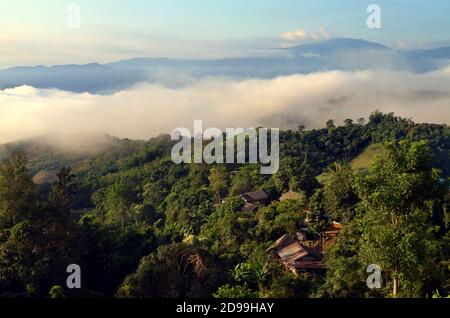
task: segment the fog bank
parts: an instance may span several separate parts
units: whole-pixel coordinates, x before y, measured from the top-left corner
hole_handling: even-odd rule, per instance
[[[198,119],[204,120],[204,126],[221,128],[262,126],[285,129],[294,128],[301,124],[311,128],[323,127],[327,119],[334,119],[338,124],[347,118],[355,119],[367,116],[376,109],[412,119],[417,122],[450,123],[450,66],[441,70],[424,74],[393,71],[367,71],[349,72],[337,71],[280,77],[273,79],[232,80],[221,78],[204,78],[182,88],[169,88],[162,85],[143,84],[110,95],[80,94],[57,90],[45,90],[24,86],[0,91],[0,143],[43,135],[63,135],[81,132],[93,132],[106,133],[119,137],[146,139],[162,133],[169,133],[178,126],[193,129],[193,120]]]

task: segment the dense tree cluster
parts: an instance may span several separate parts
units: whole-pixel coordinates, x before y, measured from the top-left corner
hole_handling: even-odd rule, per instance
[[[258,164],[238,165],[174,164],[169,157],[172,143],[167,135],[144,142],[125,141],[132,147],[104,153],[84,161],[73,169],[62,167],[51,185],[35,185],[30,171],[36,172],[36,161],[29,162],[25,153],[18,151],[11,153],[0,165],[0,297],[325,297],[422,297],[448,294],[450,287],[450,251],[448,181],[450,174],[450,129],[443,125],[420,124],[388,114],[374,112],[368,122],[347,120],[344,126],[338,126],[331,120],[326,123],[326,128],[308,131],[303,128],[281,132],[281,170],[273,176],[261,175]],[[312,236],[320,237],[333,220],[343,224],[343,229],[326,255],[326,272],[294,275],[265,252],[283,234],[295,235],[306,223]],[[355,172],[349,163],[370,145],[383,142],[384,149],[367,170]],[[263,189],[269,196],[269,202],[255,211],[246,211],[240,194]],[[66,269],[69,264],[79,264],[82,270],[82,288],[74,291],[66,288]],[[383,287],[377,290],[368,290],[366,268],[370,263],[382,267]],[[288,191],[298,193],[294,199],[278,200]]]

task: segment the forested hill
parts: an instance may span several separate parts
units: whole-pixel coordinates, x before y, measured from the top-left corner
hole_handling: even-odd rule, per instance
[[[47,182],[52,183],[56,177],[57,172],[63,167],[70,167],[74,170],[81,169],[84,164],[91,160],[99,158],[103,158],[103,160],[117,160],[117,159],[138,151],[147,143],[143,141],[123,139],[121,139],[104,134],[90,133],[81,133],[77,134],[69,134],[57,137],[53,136],[44,136],[12,142],[0,145],[0,161],[9,157],[14,151],[23,150],[26,154],[29,160],[28,167],[31,173],[34,177],[34,181],[39,184]]]
[[[326,170],[329,165],[335,162],[350,162],[371,145],[405,138],[412,141],[427,140],[433,152],[433,166],[441,170],[443,178],[450,177],[450,129],[446,125],[430,124],[417,124],[407,119],[397,117],[393,114],[384,114],[376,111],[370,117],[367,123],[364,119],[354,120],[348,119],[343,126],[338,126],[331,120],[324,124],[326,128],[308,131],[303,126],[299,126],[297,130],[282,131],[280,136],[282,165],[281,163],[281,174],[290,169],[307,170],[309,175],[317,177]],[[170,135],[163,135],[146,141],[137,141],[117,138],[106,135],[98,135],[92,134],[88,136],[81,134],[77,136],[66,136],[66,139],[79,139],[68,146],[48,138],[38,138],[0,145],[0,160],[4,159],[15,150],[20,149],[24,150],[29,160],[28,167],[39,183],[46,182],[52,182],[61,167],[68,166],[79,175],[105,176],[123,173],[128,170],[134,170],[148,165],[155,161],[159,162],[164,159],[168,159],[172,147],[174,143],[170,141]],[[232,170],[239,170],[239,166],[232,166]],[[369,156],[366,169],[371,162]],[[81,138],[87,138],[88,143],[84,142]]]
[[[0,166],[0,295],[16,296],[60,297],[65,296],[174,297],[299,297],[391,296],[392,283],[399,287],[393,292],[405,296],[425,296],[437,292],[448,295],[448,259],[449,253],[447,179],[450,175],[450,130],[446,125],[420,124],[389,114],[374,112],[368,120],[346,120],[342,127],[329,120],[325,128],[308,131],[304,127],[280,133],[280,171],[274,175],[260,175],[259,165],[175,165],[169,156],[174,142],[165,134],[147,141],[113,140],[97,153],[76,154],[29,141],[3,147],[5,161]],[[326,270],[317,274],[295,275],[283,269],[265,250],[284,234],[294,235],[306,225],[311,236],[320,237],[333,220],[344,224],[344,229],[325,258]],[[385,288],[373,291],[365,287],[365,264],[382,264],[387,275]],[[65,289],[66,264],[79,264],[83,269],[83,289],[76,292]],[[263,189],[269,196],[268,202],[255,211],[246,211],[240,195]],[[401,246],[396,255],[406,262],[397,268],[398,260],[379,258],[392,252],[377,253],[365,239],[371,239],[380,243],[379,250],[393,248],[391,242],[394,237]],[[51,173],[55,181],[37,185],[30,180],[25,165],[34,177]],[[286,192],[295,193],[295,199],[279,200]],[[397,219],[395,229],[391,231],[389,220]],[[28,153],[28,162],[24,156],[16,148]],[[349,165],[357,159],[357,170]],[[385,210],[395,214],[384,218]],[[427,262],[423,262],[423,251],[427,252]]]

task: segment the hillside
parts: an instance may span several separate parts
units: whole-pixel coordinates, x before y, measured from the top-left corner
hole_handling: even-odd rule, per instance
[[[380,156],[383,152],[383,143],[373,143],[368,146],[358,155],[350,161],[350,166],[353,172],[360,174],[366,174],[369,168],[376,158]],[[336,169],[340,169],[340,167],[331,167],[326,171],[316,177],[316,178],[320,184],[325,185],[331,180]]]
[[[390,221],[381,207],[388,206],[389,213],[408,214],[396,238],[410,254],[418,253],[407,240],[413,235],[418,244],[434,247],[426,252],[434,261],[410,266],[420,272],[406,279],[419,287],[410,288],[405,284],[400,294],[406,297],[418,297],[438,291],[444,295],[448,294],[448,276],[445,265],[449,203],[445,179],[449,177],[450,147],[449,127],[432,124],[420,124],[389,114],[374,112],[366,124],[347,121],[343,127],[328,121],[326,129],[285,131],[280,134],[280,171],[273,175],[261,175],[259,164],[241,165],[173,164],[170,155],[173,143],[167,134],[144,142],[108,138],[107,147],[95,152],[75,154],[47,142],[27,141],[3,146],[3,156],[18,148],[24,149],[29,155],[28,169],[43,182],[52,181],[55,172],[59,171],[55,184],[36,187],[28,176],[23,156],[17,154],[0,166],[0,251],[4,251],[0,264],[0,295],[17,296],[29,295],[32,281],[34,295],[44,297],[67,279],[62,264],[81,264],[84,274],[84,289],[79,292],[64,290],[70,296],[93,297],[236,297],[350,297],[390,297],[390,290],[368,291],[359,268],[364,268],[365,258],[374,241],[383,252],[381,256],[399,252],[394,244],[381,244],[370,237],[391,232]],[[307,261],[290,264],[272,254],[281,251],[284,243],[300,251]],[[364,171],[378,154],[378,168],[356,177],[347,162],[357,171]],[[316,179],[325,173],[327,181],[320,184]],[[74,170],[58,169],[64,165],[72,166]],[[32,274],[17,277],[16,271]],[[431,272],[440,274],[439,279],[429,276]]]
[[[449,128],[441,125],[427,124],[417,124],[395,117],[391,114],[374,113],[371,118],[371,122],[365,125],[354,124],[348,127],[344,126],[338,127],[332,130],[324,129],[309,131],[302,133],[287,131],[281,132],[281,159],[288,159],[297,160],[304,157],[306,151],[314,174],[320,179],[326,178],[328,166],[337,161],[342,162],[349,162],[353,170],[362,172],[367,170],[373,160],[382,152],[383,142],[407,137],[412,140],[428,140],[433,148],[436,167],[440,169],[446,177],[450,176],[450,168],[447,164],[450,154],[450,145]],[[105,170],[98,167],[100,165],[114,165],[114,171],[120,172],[124,169],[148,162],[148,157],[154,159],[159,155],[170,156],[170,147],[172,143],[169,135],[162,135],[147,141],[122,140],[111,136],[98,134],[80,134],[56,138],[44,137],[26,140],[0,145],[0,160],[4,159],[15,150],[20,149],[26,151],[29,161],[29,168],[33,176],[47,176],[40,179],[39,183],[51,181],[59,169],[64,166],[71,166],[74,172],[93,173],[97,174]],[[152,147],[151,155],[146,152]],[[97,170],[92,172],[93,166]]]
[[[84,133],[61,136],[59,138],[51,137],[43,137],[18,141],[0,145],[0,161],[11,155],[14,151],[21,150],[25,152],[29,161],[28,167],[36,183],[52,182],[60,168],[65,166],[70,167],[75,171],[80,171],[88,161],[98,157],[114,159],[133,153],[141,149],[145,142],[140,141],[122,140],[117,138],[101,134],[91,134]]]
[[[376,157],[382,154],[383,149],[383,145],[380,143],[376,143],[368,146],[362,153],[352,160],[350,164],[353,170],[357,171],[358,172],[366,172]]]

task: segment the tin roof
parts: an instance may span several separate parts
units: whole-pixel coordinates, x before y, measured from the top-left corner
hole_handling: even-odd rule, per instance
[[[242,212],[251,212],[255,211],[258,207],[257,205],[250,203],[246,203],[242,209]]]
[[[242,197],[245,201],[250,202],[252,202],[264,200],[268,199],[268,194],[264,191],[258,191],[256,192],[251,192],[243,194]]]

